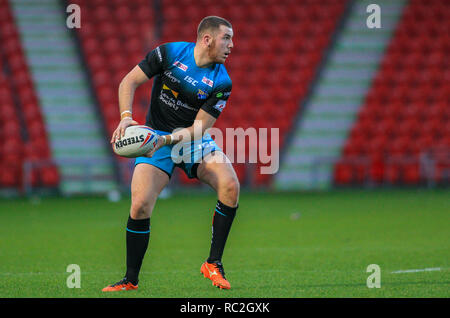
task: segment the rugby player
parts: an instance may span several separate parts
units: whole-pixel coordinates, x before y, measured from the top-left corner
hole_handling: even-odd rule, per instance
[[[230,289],[230,283],[227,281],[222,263],[222,257],[227,238],[237,210],[240,184],[230,161],[205,130],[212,127],[224,108],[231,92],[232,83],[223,64],[233,48],[233,31],[231,23],[218,16],[207,16],[198,25],[196,43],[182,42],[174,42],[162,44],[147,54],[145,58],[124,77],[119,87],[119,104],[121,120],[111,139],[111,144],[123,137],[126,127],[139,124],[132,118],[132,106],[135,89],[154,76],[150,107],[146,119],[146,125],[156,130],[159,136],[156,147],[145,156],[136,158],[131,185],[131,206],[126,228],[126,272],[124,278],[117,282],[104,288],[104,292],[137,289],[139,272],[148,245],[150,234],[150,220],[158,195],[168,183],[175,167],[182,168],[189,178],[195,178],[212,187],[217,193],[217,205],[213,207],[212,238],[209,256],[201,266],[200,271],[205,277],[211,280],[213,285],[222,289]],[[183,152],[188,149],[188,156],[193,160],[175,161],[171,150],[179,142],[188,143],[190,147],[184,147]],[[201,136],[195,140],[194,121],[201,129]]]

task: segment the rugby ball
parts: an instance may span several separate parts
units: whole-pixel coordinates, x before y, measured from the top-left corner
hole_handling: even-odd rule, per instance
[[[113,149],[116,154],[123,157],[131,158],[135,158],[141,156],[150,151],[156,146],[158,138],[158,134],[154,130],[147,126],[141,125],[134,125],[126,128],[124,136],[113,144]]]

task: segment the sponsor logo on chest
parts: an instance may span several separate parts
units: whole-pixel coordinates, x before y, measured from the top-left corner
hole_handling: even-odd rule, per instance
[[[188,83],[189,83],[194,86],[197,86],[195,85],[199,82],[198,81],[191,77],[187,75],[187,76],[184,77],[184,80]]]
[[[182,70],[185,72],[187,71],[188,67],[188,66],[184,64],[179,61],[175,61],[173,64],[173,65]]]
[[[204,76],[202,79],[202,83],[203,83],[211,87],[213,87],[213,83],[215,83],[210,79],[209,79]]]

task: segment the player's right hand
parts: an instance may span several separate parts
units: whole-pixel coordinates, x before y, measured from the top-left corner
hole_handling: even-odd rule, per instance
[[[133,125],[138,125],[138,122],[137,122],[130,117],[124,117],[120,122],[118,126],[114,132],[113,131],[112,137],[110,143],[112,144],[119,140],[124,136],[126,128]]]
[[[157,137],[157,142],[154,148],[147,153],[143,155],[146,157],[151,158],[156,151],[162,147],[165,146],[165,139],[160,136]]]

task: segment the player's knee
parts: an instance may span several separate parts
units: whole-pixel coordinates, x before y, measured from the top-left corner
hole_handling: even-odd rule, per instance
[[[130,212],[130,216],[134,219],[139,219],[148,218],[151,216],[152,210],[152,206],[147,200],[137,199],[133,199],[132,202]]]

